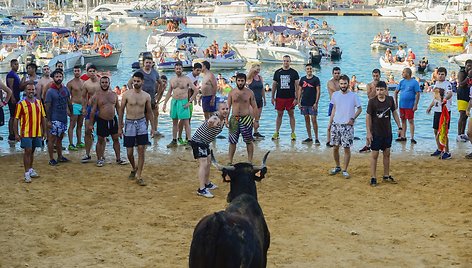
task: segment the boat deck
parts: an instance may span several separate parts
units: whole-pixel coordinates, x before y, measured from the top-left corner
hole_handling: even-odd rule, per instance
[[[374,9],[343,9],[327,10],[309,9],[305,9],[303,10],[298,10],[290,12],[291,15],[298,16],[380,16],[380,14]]]

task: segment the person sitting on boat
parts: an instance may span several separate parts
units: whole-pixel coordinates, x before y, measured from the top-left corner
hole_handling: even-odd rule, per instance
[[[208,58],[213,59],[217,58],[216,57],[215,53],[214,55],[214,50],[213,49],[209,49],[209,51]]]
[[[451,29],[450,35],[456,36],[457,34],[458,36],[457,31],[457,27],[458,26],[454,25],[452,31]]]
[[[329,45],[331,48],[337,45],[337,43],[335,39],[334,38],[334,37],[330,40]]]
[[[378,42],[382,41],[382,33],[380,32],[374,37],[373,42]]]
[[[318,43],[317,45],[316,40],[314,36],[310,37],[309,38],[308,45],[309,43],[309,45],[314,47],[318,47]]]
[[[395,61],[398,62],[404,62],[406,58],[407,55],[404,49],[403,50],[403,46],[400,45],[397,52],[396,51],[395,57]]]
[[[37,57],[40,57],[40,54],[44,52],[43,49],[42,44],[38,44],[37,48],[36,49],[36,53]]]
[[[387,48],[387,49],[384,56],[384,61],[388,63],[393,63],[394,61],[390,48]]]
[[[230,50],[229,46],[227,42],[226,41],[222,48],[221,54],[224,55],[225,55],[230,52]]]
[[[451,24],[447,23],[445,25],[444,31],[444,35],[449,35],[451,34],[450,29],[450,25]]]
[[[463,30],[462,28],[464,35],[468,36],[468,33],[469,23],[467,18],[465,18],[463,24]]]
[[[414,62],[415,58],[416,60],[416,56],[413,52],[411,48],[409,48],[408,51],[408,53],[406,61],[408,62],[409,66],[413,66],[415,65]]]
[[[278,46],[283,47],[285,47],[285,45],[287,41],[287,40],[284,34],[282,33],[281,32],[278,38]]]
[[[169,20],[166,25],[166,31],[169,32],[173,32],[174,28],[174,25],[171,20]]]
[[[322,24],[321,28],[324,29],[328,29],[329,27],[327,21],[323,21]]]

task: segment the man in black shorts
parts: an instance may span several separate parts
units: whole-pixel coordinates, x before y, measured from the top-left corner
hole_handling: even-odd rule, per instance
[[[100,79],[100,83],[101,91],[95,92],[95,100],[92,107],[91,114],[95,114],[96,110],[99,114],[95,117],[91,115],[89,127],[93,130],[94,122],[95,119],[97,123],[97,127],[98,141],[96,146],[97,160],[96,166],[101,168],[104,164],[104,154],[106,143],[106,138],[111,135],[116,158],[116,163],[122,165],[127,163],[120,158],[120,148],[118,130],[118,124],[116,114],[119,110],[119,105],[118,96],[114,92],[110,90],[110,79],[104,75]]]
[[[392,142],[391,118],[392,114],[398,128],[399,133],[402,130],[399,117],[396,111],[393,97],[388,96],[387,84],[383,81],[379,81],[376,86],[377,96],[369,100],[367,108],[366,121],[366,130],[367,134],[366,139],[370,145],[371,153],[371,176],[370,186],[377,186],[376,172],[377,160],[379,155],[379,151],[383,150],[383,159],[384,169],[383,182],[397,183],[392,177],[389,172],[390,160],[390,149]]]

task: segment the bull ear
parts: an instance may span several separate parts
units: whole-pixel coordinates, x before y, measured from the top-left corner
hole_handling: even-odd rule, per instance
[[[223,182],[230,182],[231,180],[232,179],[227,179],[229,175],[228,174],[227,170],[225,168],[224,170],[223,168],[222,173]]]
[[[267,173],[267,168],[266,167],[262,168],[260,171],[256,171],[254,174],[254,179],[259,182],[260,181],[264,178],[265,178],[265,174]],[[259,176],[255,175],[259,172],[260,175]]]

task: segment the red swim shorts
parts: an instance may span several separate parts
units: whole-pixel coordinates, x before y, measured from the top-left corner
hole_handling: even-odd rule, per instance
[[[400,108],[400,117],[401,119],[405,119],[409,120],[410,119],[414,119],[414,113],[413,109],[407,108]]]
[[[281,111],[286,110],[288,111],[294,109],[295,107],[294,103],[293,105],[294,99],[295,98],[276,98],[276,103],[275,107],[277,111]]]

